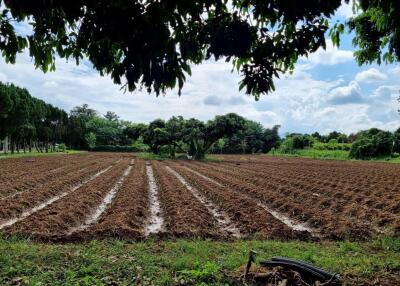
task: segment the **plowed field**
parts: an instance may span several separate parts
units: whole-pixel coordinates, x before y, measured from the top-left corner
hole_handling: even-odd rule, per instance
[[[129,154],[105,153],[91,153],[76,155],[0,160],[0,231],[7,235],[18,235],[46,241],[74,241],[113,237],[134,239],[175,237],[224,239],[259,238],[328,240],[367,240],[378,235],[400,236],[400,165],[380,163],[329,161],[261,156],[221,156],[221,162],[167,161],[145,161]]]

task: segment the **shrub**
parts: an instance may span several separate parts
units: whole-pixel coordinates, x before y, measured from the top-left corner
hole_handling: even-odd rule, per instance
[[[279,148],[279,152],[287,154],[291,154],[294,153],[295,149],[294,138],[292,137],[288,137],[282,142]]]
[[[133,146],[128,146],[110,145],[98,145],[100,146],[95,146],[92,150],[92,151],[105,152],[141,152],[141,150],[136,148]]]
[[[142,141],[138,140],[136,141],[132,144],[132,147],[136,149],[137,150],[139,151],[137,152],[148,152],[149,150],[150,149],[148,145],[144,144]]]
[[[351,148],[352,144],[348,143],[337,143],[339,142],[335,139],[331,139],[328,143],[315,142],[313,146],[313,149],[318,150],[336,150],[349,151]]]
[[[60,143],[58,146],[57,151],[60,152],[66,152],[67,148],[65,144],[64,143]]]
[[[391,155],[393,146],[393,136],[390,132],[374,129],[370,129],[372,130],[362,132],[358,139],[354,142],[351,148],[350,153],[350,157],[358,159],[368,159],[376,157],[385,156]]]

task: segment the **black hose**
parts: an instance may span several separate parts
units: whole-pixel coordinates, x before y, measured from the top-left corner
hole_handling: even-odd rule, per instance
[[[265,267],[275,267],[279,266],[291,269],[298,272],[304,276],[312,277],[313,279],[323,281],[323,282],[327,280],[325,276],[307,267],[300,264],[282,261],[263,261],[259,264]]]
[[[274,257],[273,256],[272,261],[277,261],[294,263],[308,268],[313,270],[313,271],[318,273],[322,275],[327,279],[325,280],[329,280],[333,278],[339,278],[339,275],[336,273],[329,272],[325,270],[315,266],[309,263],[303,261],[299,261],[292,259],[284,257]]]

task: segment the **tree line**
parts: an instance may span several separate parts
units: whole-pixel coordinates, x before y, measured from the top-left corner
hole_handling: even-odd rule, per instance
[[[11,152],[29,151],[46,152],[54,151],[57,146],[63,146],[73,149],[81,149],[97,151],[112,151],[149,152],[174,158],[179,154],[186,154],[200,160],[208,153],[240,154],[267,153],[272,150],[278,150],[283,153],[291,153],[297,149],[312,148],[320,150],[342,150],[349,151],[349,157],[363,159],[384,156],[400,153],[400,127],[396,132],[391,132],[373,128],[348,135],[335,131],[323,136],[317,132],[310,134],[291,133],[286,135],[282,140],[279,135],[279,125],[266,129],[262,124],[247,119],[234,113],[217,116],[213,119],[205,122],[194,118],[186,119],[181,116],[174,116],[167,120],[156,119],[147,124],[137,123],[121,120],[116,113],[109,111],[102,115],[94,109],[85,104],[75,107],[68,113],[63,110],[53,106],[31,96],[27,90],[11,84],[0,83],[0,140],[8,144]]]
[[[63,110],[53,106],[31,96],[27,90],[11,84],[0,83],[0,138],[12,153],[23,151],[51,152],[55,150],[57,145],[64,145],[73,149],[88,149],[96,151],[148,151],[158,154],[167,154],[173,158],[179,153],[185,153],[196,158],[203,158],[207,152],[244,153],[266,152],[276,145],[279,139],[278,125],[271,129],[266,129],[260,124],[233,113],[217,116],[212,120],[205,122],[193,118],[185,119],[181,116],[173,116],[169,120],[157,119],[147,124],[130,122],[119,119],[118,115],[110,110],[102,116],[94,109],[85,104],[75,107],[68,113]]]
[[[0,139],[7,139],[5,144],[13,152],[21,149],[30,151],[34,148],[39,152],[47,152],[54,149],[57,142],[66,141],[69,135],[67,130],[71,130],[70,123],[66,112],[43,101],[32,97],[26,89],[17,87],[12,84],[6,84],[0,83]]]

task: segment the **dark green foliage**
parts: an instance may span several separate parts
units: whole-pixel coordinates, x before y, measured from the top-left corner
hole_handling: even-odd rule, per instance
[[[92,151],[105,152],[141,152],[144,150],[135,147],[133,146],[128,146],[110,145],[98,145],[93,148]]]
[[[350,151],[352,144],[348,143],[339,143],[338,140],[334,139],[331,139],[329,142],[325,143],[318,142],[314,142],[312,148],[316,150],[335,150]]]
[[[64,141],[67,133],[68,116],[64,111],[35,98],[31,97],[28,91],[10,84],[6,84],[0,83],[0,141],[7,137],[10,142],[11,152],[29,149],[35,148],[40,152],[54,150],[56,143]]]
[[[394,141],[393,152],[400,153],[400,128],[399,128],[393,133]]]
[[[271,129],[264,128],[261,124],[250,120],[245,120],[244,128],[235,132],[230,136],[224,137],[224,143],[222,147],[214,146],[213,152],[233,154],[243,154],[262,153],[260,152],[266,153],[279,144],[280,138],[278,132],[280,126],[278,124]]]
[[[196,119],[192,119],[186,120],[180,116],[171,118],[166,122],[161,119],[157,119],[151,122],[148,127],[143,133],[143,142],[148,145],[153,153],[158,154],[165,152],[169,153],[170,157],[175,157],[176,152],[187,153],[197,159],[203,159],[205,155],[218,140],[227,136],[231,136],[237,132],[243,130],[246,121],[242,116],[232,113],[221,116],[216,116],[214,120],[211,120],[205,123]]]
[[[375,158],[381,156],[388,156],[392,154],[395,143],[393,133],[386,131],[384,131],[374,128],[368,130],[359,132],[357,136],[358,139],[353,143],[350,152],[350,157],[360,159],[366,159]]]
[[[356,5],[352,6],[357,14],[345,23],[337,23],[330,32],[330,35],[334,44],[340,45],[340,35],[345,32],[345,25],[348,29],[354,35],[353,44],[357,49],[354,54],[356,60],[360,65],[365,64],[370,64],[375,62],[379,64],[383,63],[391,63],[400,61],[400,6],[398,0],[364,0],[360,1],[354,1]]]
[[[231,60],[243,77],[239,87],[258,98],[260,94],[275,90],[273,79],[279,77],[279,74],[292,70],[299,57],[306,56],[321,47],[325,47],[325,33],[328,28],[328,20],[341,4],[340,0],[293,1],[289,0],[276,1],[240,0],[228,1],[224,0],[170,1],[89,1],[85,0],[71,1],[58,1],[37,0],[33,1],[5,0],[0,19],[0,49],[8,61],[14,62],[16,53],[22,51],[27,45],[36,67],[46,71],[55,69],[55,55],[78,62],[84,57],[88,57],[100,74],[110,74],[116,84],[126,83],[125,86],[131,91],[142,86],[150,92],[154,91],[158,94],[177,85],[180,91],[188,75],[192,75],[190,66],[211,58]],[[32,24],[33,34],[28,36],[19,36],[10,23],[27,21]]]
[[[287,138],[292,138],[293,144],[293,148],[296,149],[303,149],[307,147],[311,147],[314,141],[313,137],[307,134],[301,134],[293,133],[287,135]]]

